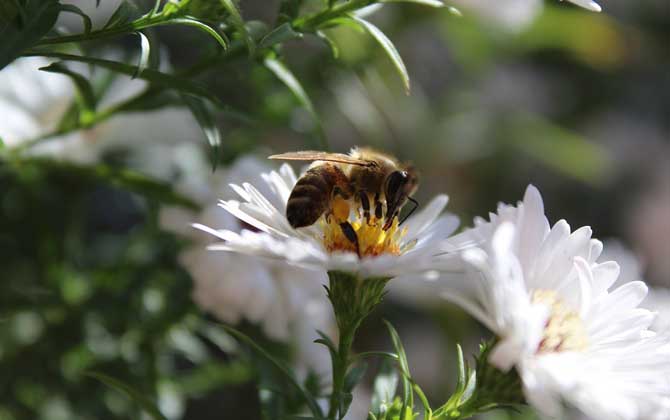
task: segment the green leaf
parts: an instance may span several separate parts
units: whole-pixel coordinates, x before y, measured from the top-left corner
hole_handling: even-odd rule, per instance
[[[241,36],[247,46],[250,56],[253,56],[255,52],[255,43],[253,39],[247,29],[238,7],[234,0],[220,0],[225,9],[227,10],[230,15],[232,25]]]
[[[333,342],[325,333],[319,330],[317,330],[317,335],[318,333],[321,338],[320,338],[314,341],[316,343],[321,344],[327,347],[330,353],[333,360],[337,360],[336,356],[338,352],[336,345]]]
[[[96,106],[96,99],[93,88],[87,78],[78,73],[71,70],[62,64],[60,63],[53,63],[48,66],[40,68],[39,70],[51,73],[58,73],[69,77],[73,82],[77,90],[78,101],[82,109],[86,111],[93,112]]]
[[[275,58],[271,57],[266,57],[264,64],[276,77],[286,85],[296,98],[312,117],[318,129],[318,135],[321,144],[319,146],[326,148],[323,131],[320,119],[309,97],[298,80],[293,74],[282,62]]]
[[[225,51],[228,47],[228,42],[223,38],[222,34],[218,32],[214,29],[208,25],[201,22],[194,18],[189,16],[184,16],[186,17],[174,18],[166,21],[158,22],[152,25],[148,25],[145,27],[158,26],[179,24],[180,25],[191,26],[200,30],[211,36],[213,38],[221,45]]]
[[[57,0],[26,0],[21,7],[17,2],[17,15],[10,21],[0,26],[0,70],[20,55],[25,50],[31,47],[41,40],[54,26],[60,10],[60,5]]]
[[[84,33],[89,34],[92,28],[92,22],[89,16],[84,13],[81,9],[74,5],[70,4],[61,4],[59,10],[79,15],[82,19],[84,26]]]
[[[269,33],[262,38],[259,43],[259,48],[267,48],[280,43],[284,42],[288,40],[302,38],[304,34],[294,31],[290,23],[287,22],[279,26]]]
[[[284,375],[289,382],[300,394],[314,416],[318,418],[323,418],[323,414],[320,407],[313,396],[306,391],[295,378],[290,371],[285,365],[268,353],[251,339],[251,338],[231,327],[219,323],[224,330],[249,346],[266,360],[270,362],[278,371]]]
[[[384,322],[389,332],[395,350],[399,358],[398,363],[401,369],[403,386],[403,402],[402,413],[406,413],[407,408],[413,408],[413,397],[411,377],[405,351],[398,334],[395,329],[388,321],[384,320]]]
[[[137,7],[130,2],[124,0],[110,17],[109,19],[103,27],[105,29],[126,24],[130,22],[141,15],[141,13]]]
[[[136,72],[130,77],[135,79],[149,66],[150,58],[152,53],[152,49],[148,38],[145,34],[141,32],[137,32],[137,34],[140,38],[141,50]]]
[[[462,393],[466,386],[466,367],[463,354],[462,348],[460,344],[457,344],[457,363],[458,375],[455,394]]]
[[[391,60],[402,80],[406,93],[409,94],[410,90],[410,79],[405,65],[400,55],[394,45],[381,30],[371,23],[361,18],[352,15],[350,18],[357,23],[371,35],[382,47],[385,52]]]
[[[216,169],[219,161],[221,141],[222,135],[216,123],[213,111],[210,104],[207,103],[201,98],[188,95],[182,95],[182,98],[199,124],[207,139],[211,148],[211,161],[213,169]]]
[[[155,420],[167,420],[167,418],[161,414],[156,405],[152,401],[130,386],[112,377],[102,373],[96,372],[88,372],[86,375],[98,380],[109,387],[114,389],[124,394],[136,403],[148,414]]]
[[[174,89],[181,92],[209,99],[214,104],[220,107],[224,107],[220,100],[206,88],[189,80],[147,68],[140,74],[137,77],[154,84],[168,88]],[[132,76],[136,73],[137,67],[119,62],[90,57],[54,52],[30,52],[24,56],[40,56],[56,58],[67,61],[82,62],[102,67],[125,75]]]

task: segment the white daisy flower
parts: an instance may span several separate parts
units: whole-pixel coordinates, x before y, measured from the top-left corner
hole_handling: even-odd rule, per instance
[[[350,212],[349,220],[357,236],[359,245],[357,253],[354,245],[343,233],[339,223],[322,217],[313,225],[298,229],[292,228],[286,217],[286,206],[290,193],[297,181],[296,174],[288,164],[283,164],[280,170],[262,174],[263,181],[255,186],[250,183],[230,184],[241,200],[222,200],[218,205],[255,230],[243,230],[239,232],[228,229],[217,230],[200,223],[193,226],[220,238],[223,242],[212,245],[208,249],[228,251],[284,262],[292,265],[320,271],[343,271],[355,274],[362,278],[411,276],[434,268],[435,256],[441,249],[440,245],[458,226],[458,219],[452,215],[440,215],[448,202],[446,194],[437,196],[415,215],[411,217],[401,227],[396,216],[390,228],[384,229],[384,220],[373,217],[367,222],[356,208]]]
[[[544,213],[543,203],[539,191],[530,185],[522,202],[516,207],[500,204],[497,214],[492,214],[489,222],[477,219],[476,227],[462,234],[480,245],[463,251],[463,258],[471,267],[471,272],[455,286],[444,292],[444,297],[462,306],[495,333],[499,339],[490,356],[490,363],[505,371],[515,367],[520,376],[527,401],[547,416],[561,416],[563,401],[593,419],[635,419],[670,418],[670,337],[656,335],[648,329],[655,316],[639,306],[648,291],[644,282],[633,281],[611,290],[620,272],[616,262],[596,262],[602,250],[602,243],[591,238],[591,229],[585,226],[573,232],[563,219],[551,228]]]
[[[188,178],[177,187],[180,192],[204,206],[199,213],[175,207],[168,207],[161,210],[160,219],[163,228],[191,238],[193,242],[180,257],[180,261],[194,280],[193,300],[203,309],[223,321],[234,325],[243,320],[259,325],[267,336],[276,340],[292,343],[295,347],[298,374],[304,376],[309,369],[327,378],[330,370],[330,361],[327,349],[312,342],[319,337],[315,330],[322,331],[334,339],[335,327],[332,310],[322,287],[327,281],[326,273],[292,266],[276,261],[260,261],[252,257],[210,251],[205,248],[214,238],[191,228],[191,223],[196,220],[233,231],[238,231],[243,228],[243,223],[214,204],[218,197],[231,197],[235,194],[226,182],[241,182],[245,180],[261,180],[260,174],[269,168],[254,157],[243,157],[228,169],[219,169],[213,175],[207,163],[203,161],[202,171],[187,172]]]
[[[633,281],[643,279],[643,263],[634,252],[619,240],[611,239],[604,242],[605,246],[600,258],[600,260],[612,260],[617,261],[620,267],[620,275],[615,285],[620,285]],[[648,293],[641,306],[656,313],[654,321],[650,327],[650,329],[658,333],[670,333],[670,289],[663,287],[654,287],[649,289]]]
[[[659,333],[670,333],[670,289],[662,287],[656,287],[650,289],[646,299],[643,303],[642,306],[657,313],[657,316],[652,324],[651,329]]]

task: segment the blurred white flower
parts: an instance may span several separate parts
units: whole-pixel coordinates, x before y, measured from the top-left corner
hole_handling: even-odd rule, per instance
[[[117,149],[128,151],[128,166],[151,176],[169,181],[178,172],[198,170],[188,165],[194,161],[184,159],[186,149],[193,149],[204,143],[203,134],[194,118],[186,108],[168,107],[153,111],[121,113],[113,116],[90,129],[82,129],[59,135],[53,135],[67,110],[74,104],[76,92],[71,80],[64,75],[40,71],[40,68],[48,66],[52,61],[38,57],[29,57],[15,60],[0,72],[0,108],[3,118],[0,122],[0,137],[8,148],[18,147],[39,138],[46,140],[25,151],[31,155],[48,157],[86,164],[96,163],[107,152]],[[114,106],[141,92],[147,86],[146,82],[118,74],[98,103],[98,111]],[[94,76],[87,67],[74,65],[73,69],[87,77]],[[111,52],[106,55],[111,59],[116,59],[118,54]]]
[[[280,170],[262,174],[262,182],[235,184],[231,185],[242,200],[222,200],[219,205],[256,231],[244,230],[240,233],[229,229],[217,229],[209,227],[206,223],[199,223],[194,226],[221,239],[221,243],[211,245],[209,249],[227,251],[259,257],[324,272],[334,270],[356,273],[362,278],[411,276],[434,268],[435,254],[441,251],[440,244],[457,228],[458,220],[454,215],[440,215],[448,202],[446,194],[437,196],[417,214],[409,218],[404,226],[400,227],[396,217],[390,229],[384,230],[380,219],[373,223],[361,222],[362,215],[356,210],[350,212],[349,219],[357,234],[361,257],[352,249],[353,245],[343,234],[338,223],[334,220],[327,222],[322,218],[313,225],[298,229],[292,228],[286,218],[286,202],[297,180],[295,173],[289,165],[283,164]]]
[[[0,113],[4,116],[0,122],[0,137],[8,148],[16,147],[27,141],[46,135],[56,129],[62,117],[74,100],[75,94],[73,85],[66,76],[37,70],[49,65],[51,61],[38,57],[28,57],[15,60],[0,72]],[[37,150],[51,155],[62,156],[69,155],[75,160],[89,157],[79,147],[85,140],[82,131],[59,136],[52,140],[53,144]]]
[[[620,275],[615,285],[622,285],[632,281],[643,279],[642,272],[642,264],[635,253],[624,245],[621,241],[611,239],[605,242],[605,246],[601,255],[600,260],[610,260],[617,261],[620,267]],[[670,333],[670,289],[663,287],[655,287],[649,289],[648,293],[645,299],[641,304],[642,307],[656,313],[656,317],[650,327],[650,329],[658,333]]]
[[[563,219],[550,228],[539,191],[530,185],[522,202],[516,207],[501,204],[489,222],[478,219],[475,228],[462,234],[481,245],[463,251],[463,258],[471,267],[470,275],[446,285],[444,297],[463,307],[495,333],[499,338],[489,361],[503,371],[515,367],[521,377],[527,401],[545,414],[560,418],[563,401],[594,419],[635,419],[670,418],[670,336],[656,334],[649,330],[655,314],[639,307],[647,292],[646,284],[637,280],[610,290],[620,272],[616,262],[596,262],[602,250],[602,243],[591,238],[591,228],[583,227],[571,233],[569,226]]]
[[[322,287],[327,281],[325,272],[309,270],[288,265],[278,261],[262,261],[248,256],[208,251],[205,247],[213,241],[212,237],[192,228],[191,223],[196,220],[221,228],[236,232],[245,227],[244,223],[215,205],[216,199],[230,197],[235,193],[227,184],[249,180],[261,181],[261,173],[269,168],[254,157],[243,157],[228,169],[219,169],[213,175],[210,168],[199,176],[192,174],[176,188],[205,207],[198,213],[178,208],[164,208],[160,215],[162,228],[190,237],[194,242],[180,257],[181,264],[189,271],[194,282],[193,298],[200,307],[226,322],[236,324],[243,319],[261,326],[267,337],[295,344],[297,367],[301,376],[310,369],[327,378],[330,369],[330,361],[328,352],[325,347],[312,343],[318,338],[317,329],[334,338],[335,332],[332,310]]]

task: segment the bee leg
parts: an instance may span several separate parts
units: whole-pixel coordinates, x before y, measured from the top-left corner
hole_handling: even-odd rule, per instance
[[[358,193],[362,208],[363,208],[363,215],[365,219],[368,224],[370,223],[370,203],[369,198],[367,192],[361,190]]]
[[[412,209],[410,210],[400,222],[399,225],[401,225],[412,215],[414,211],[418,208],[419,204],[417,201],[410,197],[407,197],[407,198],[413,205]]]
[[[383,205],[380,199],[380,198],[378,191],[375,195],[374,199],[375,207],[375,218],[380,221],[383,217]]]
[[[356,252],[359,258],[361,257],[359,244],[358,237],[352,225],[348,221],[340,223],[340,227],[343,233],[348,240],[353,243],[356,249]]]

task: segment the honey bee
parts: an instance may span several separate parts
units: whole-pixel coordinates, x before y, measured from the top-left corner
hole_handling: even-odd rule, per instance
[[[363,217],[369,224],[371,220],[383,222],[383,230],[388,230],[407,200],[415,204],[405,219],[417,208],[418,204],[412,197],[418,186],[418,177],[412,165],[401,163],[392,156],[367,148],[353,148],[349,154],[330,153],[319,151],[302,151],[272,155],[269,159],[313,161],[308,170],[299,178],[290,195],[287,203],[286,216],[290,225],[295,228],[305,227],[313,224],[323,215],[329,218],[335,217],[347,239],[359,248],[356,232],[348,220],[350,208],[349,203],[353,202],[363,213]]]

